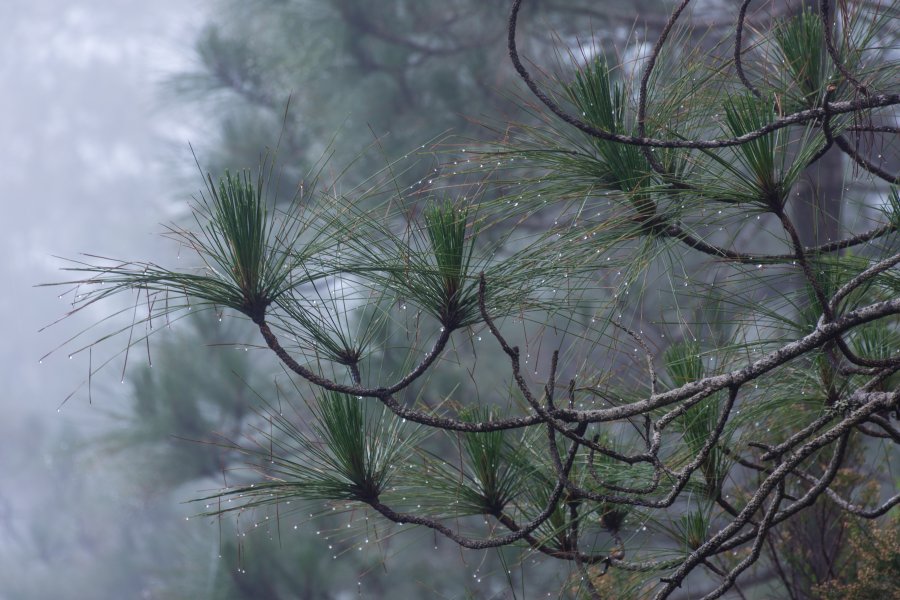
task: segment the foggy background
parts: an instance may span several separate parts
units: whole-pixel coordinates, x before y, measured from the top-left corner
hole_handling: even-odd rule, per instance
[[[64,289],[33,286],[73,278],[59,270],[66,263],[55,256],[74,258],[85,252],[121,257],[160,259],[172,254],[172,246],[159,243],[160,224],[182,209],[189,193],[170,172],[200,133],[191,126],[191,112],[166,101],[161,84],[175,72],[189,68],[197,30],[202,22],[204,4],[161,0],[143,4],[124,0],[3,0],[5,33],[0,39],[0,172],[3,218],[0,311],[3,416],[0,429],[0,598],[47,597],[90,598],[101,588],[101,581],[81,582],[72,573],[96,574],[105,548],[120,531],[146,529],[149,516],[136,509],[136,499],[116,486],[116,468],[104,463],[100,452],[81,452],[92,433],[116,426],[106,413],[123,400],[110,370],[102,385],[92,385],[90,406],[86,386],[61,405],[87,375],[87,353],[67,359],[68,348],[54,353],[39,363],[39,358],[88,325],[110,307],[85,312],[39,333],[39,329],[62,316],[71,305],[71,297],[57,299]]]
[[[152,343],[157,380],[148,374],[143,345],[133,349],[123,374],[123,338],[80,352],[101,334],[94,328],[72,342],[68,340],[118,310],[131,310],[125,297],[102,302],[54,324],[73,307],[70,287],[38,287],[42,284],[78,279],[80,274],[60,270],[89,255],[173,264],[179,248],[159,236],[165,225],[188,215],[188,202],[202,184],[188,145],[193,144],[203,168],[242,167],[278,135],[277,121],[263,119],[251,140],[244,130],[215,130],[218,113],[204,113],[210,106],[191,102],[190,85],[173,77],[203,70],[197,48],[213,10],[210,2],[95,0],[5,0],[6,30],[0,54],[0,154],[4,231],[0,269],[6,292],[0,296],[4,393],[0,437],[0,599],[107,598],[358,597],[358,585],[370,597],[428,597],[439,581],[455,597],[472,585],[481,590],[469,597],[493,597],[509,583],[476,553],[465,557],[450,543],[426,557],[414,548],[438,544],[426,531],[403,536],[404,557],[386,566],[377,552],[331,557],[331,544],[301,524],[302,537],[281,543],[270,534],[247,538],[235,548],[233,535],[223,542],[222,528],[212,519],[186,520],[203,508],[186,502],[221,482],[210,482],[209,452],[174,439],[165,419],[142,424],[140,407],[176,412],[183,406],[216,416],[225,395],[247,396],[246,390],[229,373],[248,364],[222,361],[222,351],[210,352],[187,324],[166,354],[157,335]],[[371,143],[371,131],[359,123],[379,123],[377,113],[349,119],[350,105],[336,104],[315,132],[326,140],[339,128],[363,131],[364,143]],[[404,133],[418,144],[461,119],[459,111],[432,107],[420,121]],[[370,94],[380,97],[383,84],[375,75],[365,88],[346,93],[345,103]],[[546,577],[528,560],[538,581],[528,594],[560,588],[561,580]],[[176,372],[200,354],[207,359],[204,381],[194,371]],[[189,401],[188,381],[221,397]],[[111,356],[113,361],[87,384],[88,370]],[[278,113],[291,90],[276,81]],[[325,71],[325,79],[339,90],[344,81]],[[382,114],[391,114],[396,99],[388,97]],[[312,155],[321,153],[325,142],[314,139]],[[190,416],[174,414],[176,426],[191,421]],[[202,437],[214,426],[201,426],[191,439]],[[232,519],[223,519],[226,537],[232,533]],[[137,443],[147,433],[158,435],[143,446]],[[501,81],[488,71],[484,76],[499,87]],[[239,165],[226,153],[236,149]],[[263,384],[272,371],[262,370]]]
[[[455,30],[424,18],[419,31],[385,8],[361,2],[263,2],[259,0],[205,0],[200,2],[105,0],[2,0],[6,27],[0,42],[0,175],[3,216],[0,310],[3,417],[0,421],[0,600],[58,598],[343,598],[368,597],[509,597],[506,569],[450,544],[423,530],[399,536],[403,554],[336,550],[307,523],[282,544],[269,532],[235,545],[233,519],[185,519],[203,508],[185,502],[220,484],[213,450],[173,439],[173,435],[197,439],[233,418],[237,432],[254,399],[230,373],[244,370],[262,389],[271,390],[274,362],[254,371],[254,356],[208,345],[255,339],[210,317],[154,338],[152,374],[142,344],[132,350],[125,373],[120,355],[86,385],[88,371],[126,346],[122,336],[89,352],[77,352],[100,335],[95,329],[70,344],[67,340],[119,309],[130,310],[126,293],[43,329],[73,308],[69,288],[36,286],[80,277],[60,270],[86,254],[176,265],[178,247],[160,237],[165,224],[187,216],[188,201],[203,186],[188,145],[192,144],[204,170],[250,167],[284,124],[285,185],[291,186],[320,157],[334,133],[341,131],[335,164],[344,166],[378,135],[394,158],[450,130],[474,137],[483,132],[467,116],[495,125],[517,117],[513,76],[503,45],[507,3],[465,3]],[[580,4],[572,1],[519,25],[526,55],[547,58],[561,40],[576,46],[588,18],[562,9]],[[607,34],[603,40],[636,61],[647,48],[633,37],[634,5],[587,2]],[[514,565],[524,598],[561,594],[564,578],[528,558]],[[819,163],[821,189],[840,190],[842,159],[835,151]],[[376,34],[386,24],[427,43],[399,45]],[[358,159],[359,172],[369,174],[384,165],[378,152]],[[802,236],[816,238],[815,218],[805,218]],[[438,7],[452,13],[458,3],[431,1],[422,12]],[[842,216],[851,229],[860,229],[861,211]],[[826,238],[839,221],[837,216],[817,229]],[[299,84],[288,118],[282,121],[285,102]],[[456,49],[451,43],[471,28],[473,36]],[[354,6],[360,14],[339,14],[335,6]],[[410,187],[422,175],[410,167]],[[649,2],[645,17],[660,5]]]

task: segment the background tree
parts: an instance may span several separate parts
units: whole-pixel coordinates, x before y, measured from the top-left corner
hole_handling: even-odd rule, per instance
[[[896,407],[894,320],[868,321],[895,314],[892,246],[896,195],[868,178],[893,179],[843,135],[894,133],[890,126],[872,124],[880,107],[894,105],[893,66],[877,49],[890,34],[883,14],[863,4],[843,8],[843,45],[834,42],[826,7],[776,23],[753,47],[760,69],[756,74],[692,56],[688,37],[666,41],[667,27],[636,82],[622,76],[627,70],[590,56],[543,102],[582,134],[548,118],[543,125],[515,128],[496,151],[451,157],[476,183],[429,203],[412,227],[400,228],[422,196],[388,185],[338,197],[332,190],[273,221],[264,214],[266,181],[226,178],[218,189],[211,183],[204,207],[211,224],[202,235],[176,231],[216,269],[192,275],[149,266],[99,267],[101,279],[117,288],[137,288],[170,300],[177,292],[246,314],[290,371],[329,391],[312,404],[319,423],[306,429],[272,411],[268,447],[227,446],[256,455],[267,483],[222,492],[248,500],[242,509],[295,497],[367,505],[391,521],[424,525],[468,547],[523,542],[537,551],[574,562],[589,593],[602,565],[669,575],[658,594],[666,597],[698,564],[723,583],[713,595],[723,593],[773,539],[769,534],[825,493],[838,507],[861,516],[879,516],[898,501],[872,496],[879,509],[865,510],[840,497],[833,482],[851,441],[867,453],[897,440],[888,410]],[[857,189],[889,198],[880,221],[864,233],[808,247],[788,214],[805,171],[834,146],[850,156],[859,170],[850,174]],[[512,379],[466,398],[433,391],[462,361],[476,362],[481,335],[495,341],[510,360]],[[458,433],[461,460],[432,459],[446,442],[405,437],[385,413],[364,411],[356,396],[378,399],[398,417]],[[389,347],[367,347],[356,334],[385,321],[407,331],[410,375],[378,369]],[[461,533],[482,519],[449,528],[444,519],[482,513],[510,532],[477,540]],[[743,249],[736,240],[761,226],[786,248],[778,254]],[[515,351],[497,325],[504,318],[524,334],[524,351]],[[717,259],[697,274],[683,269],[694,250]],[[374,224],[358,206],[382,201],[385,221]],[[646,360],[646,380],[621,350],[626,343]],[[550,214],[558,226],[540,235],[516,221],[546,223]],[[299,344],[284,351],[269,322]],[[778,288],[791,273],[805,283],[798,291]],[[646,594],[656,576],[641,575],[634,594]],[[406,477],[391,471],[415,447]],[[509,418],[471,408],[498,403]],[[543,95],[512,51],[514,63],[535,92]],[[687,297],[721,295],[720,303],[684,302]],[[498,196],[478,195],[487,173]],[[293,452],[328,468],[318,470],[293,460]],[[771,568],[777,570],[784,549],[774,549]],[[627,541],[622,532],[635,521],[641,525]],[[668,277],[668,294],[651,282]],[[667,545],[644,529],[671,536]],[[742,544],[750,554],[727,557]]]

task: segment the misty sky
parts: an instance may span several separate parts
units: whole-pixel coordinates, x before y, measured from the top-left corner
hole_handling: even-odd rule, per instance
[[[47,391],[48,377],[62,366],[52,359],[46,368],[37,368],[37,358],[63,339],[64,328],[35,335],[39,327],[61,315],[67,305],[56,300],[53,290],[31,288],[34,284],[66,278],[58,270],[64,263],[53,255],[75,258],[82,252],[140,258],[144,247],[159,245],[151,235],[183,199],[177,198],[177,177],[167,181],[166,171],[174,167],[173,153],[183,151],[193,131],[165,98],[160,85],[173,71],[190,67],[192,38],[201,16],[198,11],[183,13],[183,3],[168,0],[141,7],[129,1],[101,0],[75,2],[12,0],[12,17],[2,43],[0,111],[2,201],[5,213],[0,268],[8,292],[0,297],[6,342],[2,347],[3,365],[15,365],[17,394],[26,394],[32,409],[55,407],[52,396],[72,383]]]
[[[188,141],[197,141],[198,129],[191,125],[191,115],[164,92],[163,84],[172,72],[191,68],[193,42],[203,21],[202,4],[165,0],[143,3],[126,0],[3,0],[4,35],[0,37],[0,198],[3,206],[0,271],[4,293],[0,295],[0,356],[3,372],[2,416],[0,432],[0,550],[25,529],[38,496],[47,493],[50,468],[41,471],[42,453],[49,453],[60,431],[100,424],[104,403],[115,402],[115,394],[103,394],[104,385],[93,391],[94,406],[89,405],[86,390],[78,391],[58,413],[60,403],[87,375],[87,355],[66,358],[71,347],[55,353],[38,365],[38,359],[102,314],[87,312],[39,334],[38,329],[64,314],[70,304],[56,297],[62,290],[33,286],[73,277],[59,271],[65,262],[55,256],[77,258],[82,251],[128,259],[165,258],[175,251],[155,235],[189,198],[184,179],[170,174],[182,166]]]

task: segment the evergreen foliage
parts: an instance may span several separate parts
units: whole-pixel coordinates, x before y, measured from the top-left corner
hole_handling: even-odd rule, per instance
[[[639,65],[620,64],[595,47],[552,77],[535,78],[519,56],[521,0],[514,0],[507,25],[510,62],[539,102],[526,123],[509,125],[503,138],[467,148],[443,147],[422,152],[441,161],[432,187],[409,186],[401,159],[356,186],[319,185],[320,166],[304,175],[302,191],[288,206],[276,205],[271,163],[264,161],[257,174],[210,176],[196,213],[196,230],[173,226],[170,233],[199,257],[193,271],[127,261],[76,266],[80,309],[127,290],[146,298],[145,324],[189,307],[228,312],[253,326],[311,410],[304,417],[263,401],[245,437],[220,443],[230,460],[250,456],[251,476],[202,499],[209,515],[244,514],[257,523],[285,518],[304,502],[357,514],[379,542],[414,526],[474,551],[511,546],[568,565],[565,594],[600,599],[613,585],[626,597],[665,599],[686,588],[691,597],[710,599],[738,593],[748,572],[795,595],[789,536],[816,507],[828,506],[857,523],[883,518],[900,502],[886,468],[897,454],[899,397],[897,182],[883,153],[896,157],[897,63],[894,9],[860,0],[761,22],[749,47],[741,48],[747,3],[738,12],[735,56],[726,57],[713,45],[705,59],[696,54],[698,39],[680,25],[687,0],[678,5]],[[835,239],[805,243],[795,216],[804,184],[824,194],[809,175],[818,162],[838,153],[846,158],[842,211],[861,215]],[[807,590],[880,590],[868,564],[891,559],[862,556],[850,563],[867,581],[854,588],[832,569],[827,581],[808,577]],[[383,69],[401,59],[375,18],[368,33],[380,41],[369,55]],[[405,38],[412,55],[463,51],[465,37],[456,31],[458,46],[444,48],[444,38]],[[842,471],[862,468],[878,489],[864,493],[842,481]],[[421,7],[398,1],[397,16],[414,24]],[[367,10],[362,3],[334,2],[344,16]],[[746,248],[746,239],[764,238],[779,250]],[[277,77],[257,75],[259,89],[283,84]],[[885,549],[897,545],[875,526]]]

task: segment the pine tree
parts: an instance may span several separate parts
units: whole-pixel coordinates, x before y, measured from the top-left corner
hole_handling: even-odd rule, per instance
[[[418,177],[429,184],[411,186],[397,176],[410,163],[399,159],[356,186],[318,185],[321,167],[311,169],[290,205],[276,204],[277,170],[265,160],[258,170],[207,178],[193,228],[173,227],[169,234],[199,257],[197,270],[169,269],[150,263],[116,262],[78,267],[81,307],[122,292],[137,291],[147,325],[189,310],[207,309],[240,316],[280,362],[307,412],[258,398],[255,429],[244,439],[221,439],[224,456],[240,456],[255,469],[202,500],[210,515],[237,514],[246,524],[280,523],[315,508],[347,512],[361,537],[375,544],[415,527],[469,549],[514,547],[571,565],[565,592],[590,597],[669,598],[688,588],[690,597],[713,598],[740,591],[740,578],[768,582],[780,577],[791,596],[792,540],[813,508],[826,506],[851,519],[879,519],[900,502],[882,472],[898,446],[898,228],[900,213],[891,107],[899,103],[892,8],[866,2],[830,3],[771,20],[749,34],[744,3],[738,12],[732,52],[717,51],[678,25],[689,0],[676,7],[653,46],[631,63],[590,45],[561,52],[556,75],[539,77],[518,52],[521,0],[514,0],[507,26],[511,64],[539,103],[530,105],[531,118],[503,127],[502,138],[469,147],[428,145],[417,152],[438,165]],[[845,160],[839,219],[822,204],[830,232],[817,241],[799,205],[818,162]],[[866,468],[870,490],[851,482],[847,469]],[[127,344],[145,343],[130,324]]]

